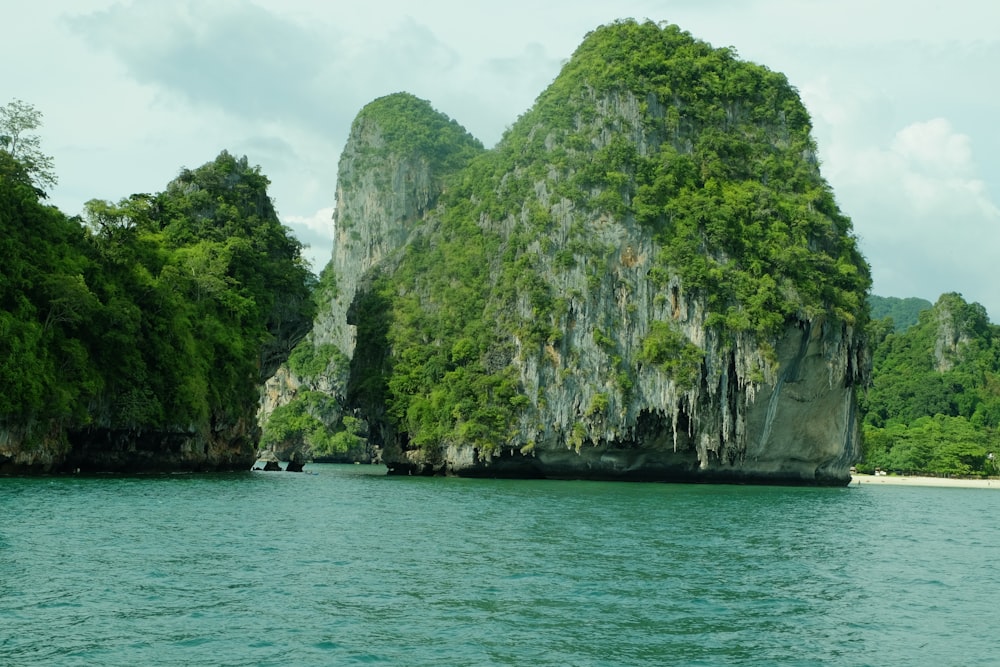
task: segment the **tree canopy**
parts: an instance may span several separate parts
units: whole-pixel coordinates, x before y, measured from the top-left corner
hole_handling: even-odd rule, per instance
[[[32,132],[42,125],[42,113],[28,103],[15,99],[0,108],[0,151],[6,152],[20,164],[31,181],[42,193],[46,187],[53,187],[57,182],[53,158],[43,153],[41,149],[41,138]]]
[[[216,160],[194,170],[186,170],[160,194],[134,194],[115,203],[93,199],[86,206],[86,224],[40,202],[40,194],[31,182],[31,164],[0,150],[0,349],[0,377],[6,389],[0,395],[0,423],[36,433],[50,430],[53,423],[70,430],[92,426],[129,430],[173,430],[210,429],[212,424],[253,414],[259,384],[308,330],[315,309],[308,293],[313,280],[301,255],[301,246],[278,220],[266,191],[268,182],[258,168],[223,151]]]
[[[904,331],[918,322],[920,312],[931,308],[933,304],[925,299],[914,297],[901,298],[895,297],[883,297],[875,295],[869,295],[868,300],[872,320],[880,320],[891,317],[893,328],[896,332]]]

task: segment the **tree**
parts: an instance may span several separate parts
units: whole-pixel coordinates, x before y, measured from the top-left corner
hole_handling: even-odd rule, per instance
[[[0,108],[0,149],[6,152],[23,164],[36,188],[53,187],[57,182],[54,170],[53,158],[41,152],[40,137],[29,133],[41,126],[42,113],[31,105],[16,99]]]

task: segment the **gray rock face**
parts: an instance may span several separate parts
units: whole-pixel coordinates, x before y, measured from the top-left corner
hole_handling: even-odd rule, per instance
[[[336,289],[317,314],[312,332],[302,344],[311,345],[319,352],[324,346],[333,345],[349,361],[354,357],[357,328],[352,322],[351,310],[359,291],[369,280],[372,271],[392,260],[394,253],[404,246],[425,214],[434,206],[441,191],[440,165],[418,151],[400,152],[387,147],[386,128],[377,120],[379,107],[397,105],[422,107],[427,104],[407,94],[396,94],[375,101],[354,121],[347,143],[339,161],[336,199],[334,248],[329,267],[335,275]],[[330,364],[325,372],[309,377],[299,377],[286,365],[264,384],[258,418],[263,425],[275,408],[289,404],[303,391],[325,393],[343,404],[349,381],[348,364]],[[377,444],[346,452],[318,453],[312,451],[308,443],[289,443],[287,450],[278,450],[278,455],[287,456],[294,449],[303,448],[309,457],[327,461],[348,462],[378,460],[380,450]],[[331,432],[343,429],[343,417],[352,415],[352,410],[345,408],[317,415]]]
[[[968,332],[963,330],[960,322],[956,322],[955,314],[950,306],[950,301],[947,297],[938,301],[936,312],[938,323],[938,328],[934,351],[935,367],[938,372],[943,373],[952,370],[955,365],[955,360],[961,348],[970,342],[971,338]]]
[[[377,122],[362,120],[354,125],[339,164],[336,199],[334,252],[332,262],[337,281],[337,295],[330,304],[318,317],[314,331],[314,344],[333,343],[349,358],[353,353],[355,328],[346,326],[347,315],[363,277],[405,243],[415,222],[432,206],[439,193],[433,179],[429,161],[418,155],[405,156],[390,152],[376,160],[370,156],[382,153],[385,146],[381,128]]]
[[[440,457],[431,459],[421,450],[393,449],[386,462],[397,473],[657,481],[695,481],[837,485],[850,482],[849,466],[861,455],[855,392],[866,364],[864,348],[849,326],[825,323],[822,319],[789,326],[777,343],[775,361],[764,361],[751,338],[731,348],[710,340],[701,377],[695,388],[684,390],[654,371],[640,372],[637,384],[628,397],[615,388],[606,363],[575,366],[568,374],[554,364],[529,364],[519,367],[526,387],[537,387],[542,397],[525,415],[521,429],[508,446],[485,452],[466,444],[450,443]],[[599,415],[588,411],[598,394],[610,397],[608,408]],[[747,376],[763,368],[769,376],[762,381],[750,381]]]
[[[69,448],[62,426],[57,423],[52,423],[46,434],[40,438],[36,435],[32,437],[22,429],[0,427],[0,474],[30,474],[47,473],[58,470]],[[25,442],[32,442],[29,447]]]

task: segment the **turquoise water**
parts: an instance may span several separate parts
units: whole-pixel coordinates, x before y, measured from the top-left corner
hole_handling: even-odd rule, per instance
[[[0,665],[561,665],[1000,665],[997,570],[1000,493],[991,490],[883,487],[829,489],[383,477],[373,466],[310,465],[311,474],[270,473],[117,477],[0,478]]]

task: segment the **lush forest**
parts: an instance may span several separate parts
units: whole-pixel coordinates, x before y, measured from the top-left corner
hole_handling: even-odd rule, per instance
[[[865,456],[858,468],[862,471],[883,470],[905,473],[941,475],[995,475],[999,472],[992,454],[1000,454],[1000,326],[991,324],[983,307],[975,303],[967,303],[956,293],[942,295],[933,308],[919,311],[917,323],[900,332],[891,318],[874,321],[871,326],[873,362],[872,383],[860,402],[864,417]]]
[[[901,298],[897,297],[883,297],[875,295],[868,295],[868,301],[871,320],[882,320],[886,318],[892,318],[893,328],[896,332],[902,332],[918,322],[920,312],[931,308],[933,304],[925,299],[914,297]]]
[[[244,159],[222,152],[214,161],[193,170],[184,169],[160,194],[135,194],[115,202],[91,199],[83,217],[69,217],[46,202],[45,186],[54,183],[51,159],[41,154],[36,130],[41,115],[24,102],[14,101],[0,113],[0,264],[0,430],[19,433],[27,447],[44,439],[65,439],[66,432],[93,427],[131,431],[208,429],[253,414],[259,383],[287,358],[289,350],[308,330],[314,310],[308,291],[314,280],[300,254],[302,245],[280,224],[267,194],[268,179]]]
[[[673,272],[705,296],[718,331],[771,333],[791,316],[823,313],[867,326],[873,363],[871,383],[861,398],[865,446],[859,469],[942,475],[996,475],[1000,443],[1000,327],[989,322],[983,307],[946,293],[933,305],[924,300],[867,296],[869,273],[828,187],[816,171],[808,115],[784,77],[693,39],[673,26],[623,22],[592,32],[560,76],[492,151],[486,151],[458,125],[411,96],[397,96],[358,120],[382,126],[386,151],[428,156],[445,185],[433,237],[417,235],[389,274],[372,275],[372,288],[358,304],[359,356],[376,358],[375,372],[354,381],[349,391],[354,404],[383,404],[393,425],[424,449],[453,439],[494,446],[507,438],[527,398],[505,360],[558,342],[569,301],[538,276],[538,251],[552,250],[556,269],[574,269],[585,256],[596,285],[611,249],[575,227],[561,249],[545,247],[554,214],[531,195],[540,179],[579,209],[627,219],[660,242],[649,279],[665,283]],[[36,133],[42,115],[17,100],[0,109],[0,430],[32,443],[93,427],[127,430],[211,428],[211,424],[241,417],[256,400],[258,386],[284,359],[301,378],[319,374],[332,362],[348,363],[333,346],[300,345],[316,311],[337,289],[329,268],[317,281],[301,259],[301,246],[277,220],[261,169],[225,152],[198,169],[183,169],[163,192],[88,202],[83,216],[68,216],[45,202],[57,174]],[[321,392],[306,392],[274,414],[264,434],[267,446],[294,439],[324,453],[363,448],[368,427]],[[628,91],[647,101],[639,118],[660,142],[640,153],[633,143],[611,137],[593,117],[593,98]],[[683,380],[701,360],[666,323],[652,327],[639,359]],[[616,356],[612,382],[627,393],[635,371]],[[612,321],[593,338],[613,352]],[[520,299],[529,303],[533,318],[514,318]],[[588,415],[607,409],[606,398],[588,407]],[[496,222],[507,219],[514,225],[502,234]],[[335,430],[321,417],[337,412]]]

